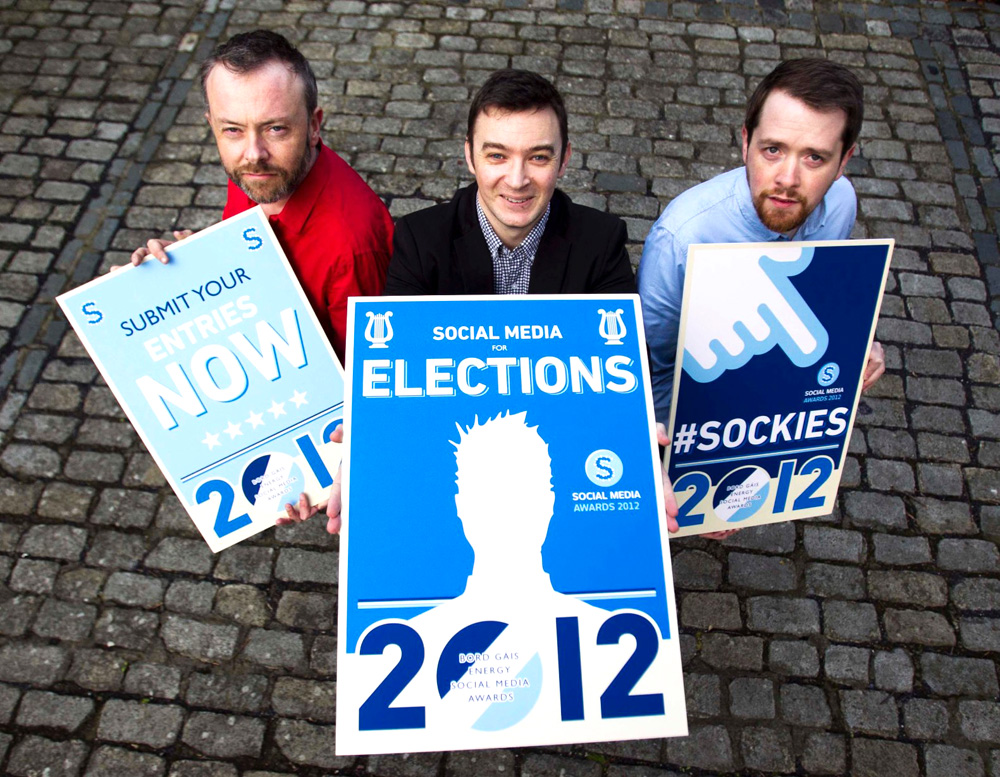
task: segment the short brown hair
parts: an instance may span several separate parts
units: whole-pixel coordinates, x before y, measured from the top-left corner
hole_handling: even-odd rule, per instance
[[[209,73],[218,64],[239,75],[250,73],[273,61],[282,62],[304,82],[307,115],[312,116],[318,104],[318,90],[315,74],[305,57],[283,36],[272,31],[260,29],[235,35],[226,42],[217,46],[209,57],[202,63],[200,72],[203,95],[207,96],[206,84]]]
[[[863,120],[863,86],[855,74],[845,66],[815,57],[782,62],[761,81],[748,101],[744,125],[749,140],[758,123],[764,103],[772,91],[780,91],[803,102],[811,108],[818,111],[843,110],[847,119],[842,136],[842,158],[854,145],[858,138]]]
[[[512,69],[502,69],[491,74],[478,91],[473,99],[468,115],[467,140],[472,143],[475,121],[481,113],[494,108],[507,112],[517,112],[539,110],[551,108],[556,115],[561,137],[560,159],[564,158],[568,142],[568,126],[566,110],[562,97],[554,85],[540,75],[531,71]]]

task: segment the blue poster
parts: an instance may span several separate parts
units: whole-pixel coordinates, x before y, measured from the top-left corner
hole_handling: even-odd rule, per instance
[[[691,246],[689,253],[685,283],[666,464],[680,507],[681,536],[828,514],[834,506],[891,257],[893,240],[860,240]]]
[[[143,441],[212,550],[216,552],[272,526],[285,505],[306,491],[314,502],[324,500],[339,462],[339,446],[326,442],[330,431],[341,422],[344,383],[340,366],[263,213],[257,207],[170,246],[166,266],[152,259],[105,275],[59,297],[58,302]]]
[[[678,638],[643,335],[637,296],[391,298],[350,300],[345,480],[346,517],[341,536],[338,648],[337,753],[352,754],[491,748],[685,735],[686,721]]]

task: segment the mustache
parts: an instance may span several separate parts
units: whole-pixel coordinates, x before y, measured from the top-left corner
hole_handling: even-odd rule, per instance
[[[236,175],[253,174],[283,174],[284,170],[264,164],[250,164],[238,168],[234,171]]]
[[[782,189],[771,189],[765,190],[759,195],[762,199],[773,196],[777,196],[786,199],[793,200],[802,205],[806,205],[806,198],[802,195],[795,192]]]

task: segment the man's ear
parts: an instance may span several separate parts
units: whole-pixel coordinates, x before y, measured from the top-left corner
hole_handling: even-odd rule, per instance
[[[571,143],[567,142],[566,149],[562,159],[558,173],[558,177],[562,177],[564,174],[567,168],[572,155],[572,147]]]
[[[475,177],[476,173],[472,153],[471,139],[467,137],[465,141],[464,150],[467,167],[470,173]]]
[[[317,107],[314,110],[312,115],[309,120],[309,132],[310,148],[314,147],[320,142],[320,132],[322,124],[323,112],[321,108]]]
[[[742,158],[745,165],[747,163],[748,151],[749,136],[748,131],[746,125],[743,125],[741,130],[742,144]]]
[[[843,156],[835,180],[839,179],[844,173],[848,163],[857,149],[857,145],[855,143]]]

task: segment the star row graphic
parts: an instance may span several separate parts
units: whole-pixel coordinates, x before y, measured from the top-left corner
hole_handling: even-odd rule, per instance
[[[201,442],[210,450],[223,444],[219,439],[222,434],[228,434],[230,441],[244,434],[242,427],[245,424],[249,425],[251,431],[266,423],[264,417],[265,413],[271,413],[273,421],[287,413],[285,406],[286,402],[294,404],[297,409],[308,403],[305,392],[296,390],[292,396],[284,402],[273,400],[270,407],[260,412],[250,412],[247,418],[239,422],[230,421],[225,429],[216,433],[206,432],[205,438]]]

